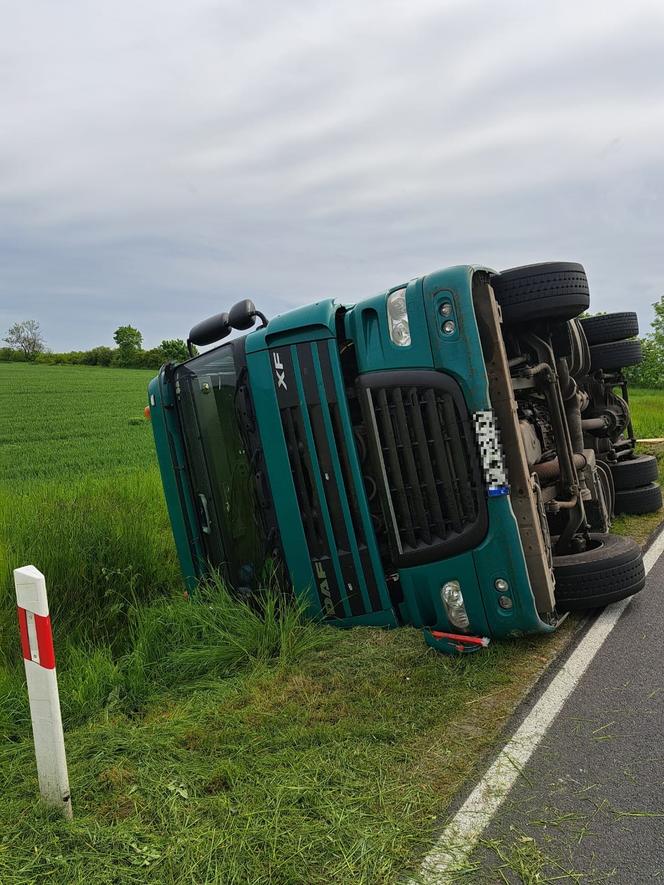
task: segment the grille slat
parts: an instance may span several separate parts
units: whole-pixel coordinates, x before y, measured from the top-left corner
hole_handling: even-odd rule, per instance
[[[460,501],[460,509],[466,519],[473,519],[476,510],[470,485],[460,480],[467,473],[467,462],[465,456],[465,451],[468,445],[468,439],[462,439],[461,433],[463,426],[455,409],[452,399],[446,396],[442,403],[444,422],[450,437],[450,446],[455,475],[458,479],[456,488]]]
[[[346,525],[341,506],[339,491],[336,484],[332,479],[334,472],[320,405],[310,405],[308,412],[319,464],[324,480],[325,495],[333,531],[339,552],[348,553],[350,549]]]
[[[416,542],[416,535],[402,474],[393,424],[393,418],[388,402],[386,389],[382,389],[377,392],[374,408],[382,438],[381,445],[388,470],[389,489],[396,499],[397,520],[399,524],[400,533],[409,545],[414,546]]]
[[[342,421],[337,404],[333,402],[329,404],[334,441],[339,457],[343,483],[345,488],[352,521],[352,531],[354,532],[370,603],[371,611],[379,611],[384,606],[381,602],[375,575],[366,541],[366,535],[362,523],[356,487],[352,477],[349,453],[343,438]]]
[[[313,546],[312,553],[316,555],[322,552],[320,533],[315,511],[315,501],[311,484],[305,477],[302,453],[292,408],[282,410],[282,422],[290,461],[293,468],[294,478],[299,491],[298,497],[305,530],[312,540]]]
[[[416,520],[417,534],[427,543],[431,543],[431,530],[422,495],[421,480],[416,466],[414,448],[410,433],[406,416],[401,388],[395,388],[392,397],[395,418],[400,440],[399,452],[405,465],[409,490],[412,495],[412,503]]]
[[[436,485],[429,442],[424,425],[423,417],[418,398],[417,388],[410,388],[408,392],[408,398],[410,405],[410,419],[414,430],[417,447],[417,453],[421,471],[424,479],[424,488],[428,503],[428,507],[432,516],[434,534],[442,538],[446,534],[445,522]]]
[[[459,532],[462,525],[455,487],[454,475],[452,471],[445,440],[443,436],[435,393],[433,390],[426,390],[425,395],[426,414],[432,445],[434,460],[438,470],[438,478],[437,485],[442,484],[445,508],[454,531]]]

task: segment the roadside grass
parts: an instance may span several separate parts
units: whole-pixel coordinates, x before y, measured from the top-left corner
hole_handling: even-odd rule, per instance
[[[405,868],[412,867],[434,832],[439,814],[494,740],[526,688],[556,652],[562,636],[495,645],[482,655],[456,659],[439,656],[424,646],[418,630],[337,630],[311,627],[294,655],[243,657],[211,678],[191,678],[163,692],[156,680],[150,704],[141,713],[111,704],[82,726],[67,729],[67,741],[76,820],[71,825],[35,806],[37,787],[29,736],[16,736],[0,750],[0,782],[5,800],[0,810],[0,881],[23,883],[42,881],[101,882],[355,883],[394,882]]]
[[[267,588],[251,607],[231,595],[219,578],[215,576],[201,591],[201,597],[194,606],[181,595],[159,599],[149,604],[130,603],[127,608],[127,625],[113,645],[66,639],[58,646],[58,663],[63,721],[66,727],[81,725],[101,713],[117,712],[139,717],[154,699],[170,692],[174,699],[193,685],[210,683],[273,661],[283,665],[294,662],[310,649],[324,647],[333,634],[304,619],[301,607],[285,599],[275,588]],[[22,664],[0,668],[0,735],[15,741],[27,735],[28,711]]]
[[[637,437],[650,439],[664,437],[664,390],[634,389],[629,388],[629,402],[635,430]]]
[[[146,602],[182,586],[157,468],[151,466],[147,471],[115,476],[89,476],[61,481],[0,484],[0,661],[15,656],[15,604],[12,570],[19,564],[35,564],[47,577],[50,604],[57,640],[115,643],[125,624],[129,604],[135,601]]]

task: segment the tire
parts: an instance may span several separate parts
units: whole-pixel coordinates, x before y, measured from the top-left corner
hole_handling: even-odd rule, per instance
[[[651,455],[641,455],[625,460],[607,464],[610,469],[616,492],[638,488],[648,485],[658,480],[658,468],[657,459]]]
[[[641,591],[645,585],[645,571],[640,547],[633,539],[609,534],[590,534],[594,548],[578,554],[554,557],[553,563],[556,582],[555,593],[557,608],[561,611],[569,611],[596,608],[628,597]]]
[[[614,370],[639,364],[642,360],[642,347],[639,339],[600,344],[590,346],[591,362],[591,373],[600,369]]]
[[[492,285],[505,322],[513,324],[542,320],[561,322],[574,318],[589,308],[590,301],[588,281],[582,264],[565,262],[552,262],[524,266],[506,270],[492,277]]]
[[[636,337],[639,333],[638,316],[633,312],[621,312],[580,319],[589,344],[593,345],[620,341]]]
[[[651,483],[640,488],[626,489],[616,493],[615,510],[616,514],[641,514],[657,512],[662,506],[662,494],[660,486],[656,483]]]

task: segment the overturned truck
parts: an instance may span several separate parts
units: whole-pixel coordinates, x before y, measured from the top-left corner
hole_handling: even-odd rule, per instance
[[[555,630],[570,610],[598,607],[639,592],[646,583],[641,552],[635,541],[609,533],[616,488],[611,463],[625,457],[616,447],[628,428],[624,414],[604,441],[599,384],[607,401],[611,380],[592,374],[584,327],[576,318],[589,308],[589,288],[582,265],[550,262],[496,273],[483,267],[460,266],[438,271],[352,304],[326,298],[268,321],[248,300],[198,325],[189,333],[190,346],[216,346],[182,363],[165,365],[149,386],[149,405],[166,498],[183,572],[191,588],[212,569],[220,570],[234,590],[250,597],[264,585],[266,564],[283,569],[285,585],[304,600],[311,615],[338,626],[373,625],[422,627],[427,643],[443,652],[475,651],[492,638]],[[246,333],[221,344],[233,329]]]

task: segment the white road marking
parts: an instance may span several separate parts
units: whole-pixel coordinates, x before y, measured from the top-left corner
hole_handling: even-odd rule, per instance
[[[451,873],[462,864],[505,799],[523,769],[604,642],[631,601],[631,597],[605,609],[600,615],[514,734],[500,752],[493,763],[438,839],[433,849],[425,859],[418,875],[409,885],[444,885]],[[656,539],[643,557],[647,575],[664,551],[664,531]]]
[[[648,574],[661,555],[664,550],[664,531],[662,531],[648,549],[644,556],[644,562],[646,574]]]

